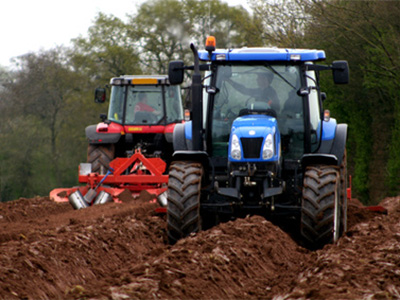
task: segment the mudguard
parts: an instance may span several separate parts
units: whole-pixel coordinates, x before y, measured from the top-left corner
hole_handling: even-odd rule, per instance
[[[188,123],[180,124],[176,124],[173,133],[172,139],[174,151],[179,151],[192,150],[191,129],[191,122],[186,122]],[[190,134],[189,136],[188,132],[189,130]]]
[[[87,127],[86,126],[85,133],[87,138],[90,144],[114,144],[118,142],[121,136],[121,133],[100,133],[96,131],[97,125],[91,125]]]
[[[312,164],[320,163],[340,166],[341,162],[342,162],[346,146],[347,136],[347,132],[348,124],[337,124],[336,126],[336,121],[332,122],[324,122],[324,129],[323,133],[320,147],[317,153],[311,154],[305,154],[302,159],[302,163],[303,167]]]
[[[192,137],[192,121],[189,121],[185,123],[184,130],[185,137],[186,139],[190,139],[191,141]]]
[[[185,134],[185,128],[184,124],[177,124],[174,129],[173,134],[173,139],[172,137],[173,143],[173,147],[174,151],[183,151],[188,150],[187,148]]]
[[[301,164],[303,169],[304,169],[308,166],[313,165],[321,165],[319,164],[328,165],[339,165],[338,160],[336,156],[332,154],[314,153],[310,154],[304,154],[301,159]]]
[[[192,129],[192,121],[189,121],[184,124],[184,126],[185,138],[188,151],[193,149]]]
[[[173,143],[174,151],[172,158],[173,161],[196,161],[201,162],[206,169],[209,165],[209,156],[207,152],[203,151],[192,151],[192,139],[191,141],[192,133],[192,127],[191,121],[181,124],[176,124],[173,133]]]
[[[336,156],[338,160],[338,165],[340,165],[343,159],[344,153],[345,153],[347,138],[347,133],[348,125],[346,124],[338,124],[336,128],[336,131],[334,140],[331,149],[330,153]]]
[[[204,151],[195,151],[188,150],[184,151],[176,151],[174,152],[172,157],[172,161],[193,161],[200,162],[205,169],[209,168],[210,166],[210,162],[208,153]]]
[[[173,132],[176,125],[177,124],[169,124],[165,126],[164,133],[165,138],[168,143],[173,143]]]

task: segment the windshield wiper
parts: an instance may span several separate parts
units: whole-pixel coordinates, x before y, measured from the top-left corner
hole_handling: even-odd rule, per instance
[[[273,73],[277,75],[285,82],[295,90],[296,90],[296,87],[292,84],[277,71],[270,65],[269,64],[265,64],[266,67],[270,69]]]

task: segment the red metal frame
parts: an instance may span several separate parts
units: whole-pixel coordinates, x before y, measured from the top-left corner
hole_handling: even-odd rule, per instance
[[[388,210],[382,206],[378,206],[363,206],[362,208],[367,210],[379,213],[386,214],[388,213]],[[351,203],[352,195],[352,178],[350,174],[349,179],[349,186],[347,189],[347,198],[350,203]]]
[[[140,191],[150,189],[159,188],[164,182],[164,184],[168,183],[168,175],[163,175],[167,164],[160,158],[147,158],[137,149],[132,156],[128,158],[116,158],[110,163],[110,167],[114,169],[114,171],[104,179],[103,184],[111,185],[122,188],[128,189],[131,191]],[[97,185],[106,175],[100,175],[97,173],[91,173],[87,175],[79,175],[78,179],[80,183],[87,183],[91,188],[95,188]]]
[[[99,133],[122,133],[120,132],[129,133],[138,133],[142,134],[151,133],[173,133],[174,128],[177,123],[173,123],[165,125],[122,125],[114,122],[108,123],[101,122],[97,124],[96,131]]]
[[[114,170],[111,174],[105,175],[100,175],[97,173],[92,173],[78,176],[79,183],[87,183],[87,185],[78,187],[68,188],[63,188],[55,189],[50,192],[50,198],[57,202],[67,202],[69,195],[79,190],[83,196],[87,193],[89,189],[96,189],[97,193],[104,191],[110,194],[113,198],[114,202],[122,202],[117,198],[123,191],[128,190],[136,197],[141,191],[146,190],[149,194],[153,194],[155,198],[159,195],[167,190],[168,176],[163,174],[166,168],[166,163],[160,158],[147,158],[142,154],[140,150],[136,150],[134,154],[128,158],[117,158],[110,162],[110,168]],[[97,186],[103,178],[104,180],[100,186]]]

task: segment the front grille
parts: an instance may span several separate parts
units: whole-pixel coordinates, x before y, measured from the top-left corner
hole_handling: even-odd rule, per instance
[[[262,146],[263,138],[240,138],[242,144],[243,152],[243,157],[247,159],[256,158],[260,158],[261,146]]]

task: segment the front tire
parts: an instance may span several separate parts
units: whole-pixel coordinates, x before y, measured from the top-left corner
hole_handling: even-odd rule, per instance
[[[307,168],[304,175],[303,192],[301,211],[301,235],[307,247],[314,249],[318,249],[329,243],[333,243],[338,240],[343,231],[344,225],[343,211],[342,210],[343,203],[340,198],[342,193],[341,188],[339,170],[332,166],[313,166]]]
[[[201,183],[203,172],[203,168],[200,163],[192,162],[179,161],[172,163],[169,170],[168,193],[167,220],[168,225],[167,229],[168,233],[168,240],[170,244],[175,244],[178,240],[187,236],[194,232],[201,231],[200,201]]]

